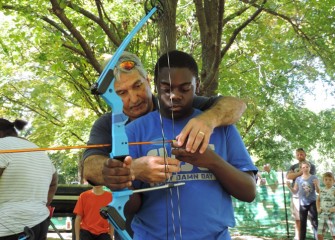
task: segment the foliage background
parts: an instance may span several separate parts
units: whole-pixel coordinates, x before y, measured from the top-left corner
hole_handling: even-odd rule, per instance
[[[286,169],[294,161],[293,150],[298,147],[304,147],[309,154],[309,159],[316,163],[320,173],[326,170],[334,170],[334,149],[335,112],[333,107],[315,113],[305,107],[305,96],[313,92],[314,84],[322,84],[329,100],[335,98],[334,78],[335,4],[332,0],[314,1],[297,0],[293,1],[274,0],[270,1],[197,1],[176,0],[162,2],[166,4],[176,4],[174,24],[173,19],[174,7],[168,8],[168,15],[173,17],[164,24],[150,21],[131,42],[127,50],[138,54],[151,74],[157,57],[167,44],[193,54],[201,67],[202,93],[206,95],[219,94],[241,97],[247,103],[248,109],[237,125],[248,149],[259,167],[268,162],[276,169]],[[100,98],[90,93],[90,87],[97,79],[102,70],[100,64],[103,53],[113,53],[125,37],[144,14],[144,1],[103,1],[29,0],[15,1],[1,0],[0,13],[2,20],[0,27],[0,116],[11,119],[20,118],[30,121],[30,128],[22,134],[41,147],[85,145],[92,123],[102,114],[110,109]],[[72,151],[49,152],[62,176],[61,182],[66,183],[78,180],[78,167],[81,151]],[[213,9],[221,9],[222,19],[216,15]],[[207,51],[213,51],[214,45],[216,56],[213,60]]]

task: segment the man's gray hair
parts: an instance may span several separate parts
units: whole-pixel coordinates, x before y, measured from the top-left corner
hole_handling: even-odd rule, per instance
[[[124,51],[121,55],[114,69],[114,75],[117,79],[122,71],[123,72],[129,73],[134,70],[137,70],[143,78],[147,79],[147,72],[144,67],[141,61],[136,55],[126,51]],[[119,67],[120,64],[126,61],[133,61],[135,64],[134,68],[130,70],[129,70],[122,68]],[[111,60],[112,56],[113,55],[105,54],[101,57],[103,58],[102,66],[104,69],[110,60]]]

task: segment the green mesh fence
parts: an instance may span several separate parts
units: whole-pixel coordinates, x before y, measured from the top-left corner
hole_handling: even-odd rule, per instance
[[[236,226],[230,229],[231,236],[252,236],[265,237],[275,239],[293,239],[295,234],[294,227],[294,221],[291,215],[290,207],[291,195],[285,183],[286,183],[285,173],[278,173],[279,187],[274,192],[268,185],[262,186],[257,185],[257,195],[255,200],[251,203],[247,203],[234,199],[233,200],[234,208],[235,212]],[[313,232],[311,228],[309,220],[308,219],[307,232],[307,239],[313,239]],[[331,239],[331,235],[326,234],[323,239]]]

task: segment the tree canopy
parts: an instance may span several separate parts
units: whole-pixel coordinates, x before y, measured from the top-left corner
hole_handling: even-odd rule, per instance
[[[127,50],[138,55],[151,74],[159,54],[172,49],[180,49],[192,54],[198,62],[201,69],[202,95],[220,94],[240,97],[247,103],[248,109],[237,125],[247,147],[259,166],[269,161],[276,169],[285,169],[292,159],[293,149],[303,146],[309,152],[316,149],[320,155],[318,162],[324,169],[335,170],[332,164],[335,151],[334,133],[335,127],[334,108],[313,112],[305,106],[305,96],[313,91],[314,82],[324,84],[324,94],[334,99],[335,61],[334,49],[335,43],[335,4],[332,0],[316,1],[249,0],[235,1],[214,0],[210,1],[161,0],[163,13],[147,24],[130,43]],[[101,98],[90,93],[90,88],[102,71],[101,60],[104,53],[113,54],[124,38],[144,15],[145,1],[106,1],[28,0],[16,1],[2,0],[0,7],[2,21],[0,35],[0,91],[1,116],[11,119],[20,118],[30,121],[31,125],[26,134],[29,139],[42,147],[86,144],[92,124],[100,115],[111,110]],[[76,176],[77,163],[80,158],[80,151],[63,151],[50,153],[61,171]],[[74,181],[68,176],[67,181]]]

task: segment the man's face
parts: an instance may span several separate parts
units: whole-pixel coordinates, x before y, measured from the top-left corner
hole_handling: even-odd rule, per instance
[[[300,161],[299,162],[307,160],[306,159],[306,153],[302,151],[296,151],[296,159]]]
[[[134,70],[128,73],[121,72],[118,79],[115,82],[114,87],[117,94],[119,95],[123,102],[123,110],[126,115],[132,120],[144,115],[153,110],[152,93],[151,94],[150,84],[148,79],[143,78],[137,70]]]
[[[197,80],[193,73],[187,68],[169,68],[165,67],[160,70],[158,75],[157,86],[158,95],[160,103],[161,113],[165,117],[177,119],[186,117],[192,114],[193,110],[192,105],[194,96],[198,86]]]

